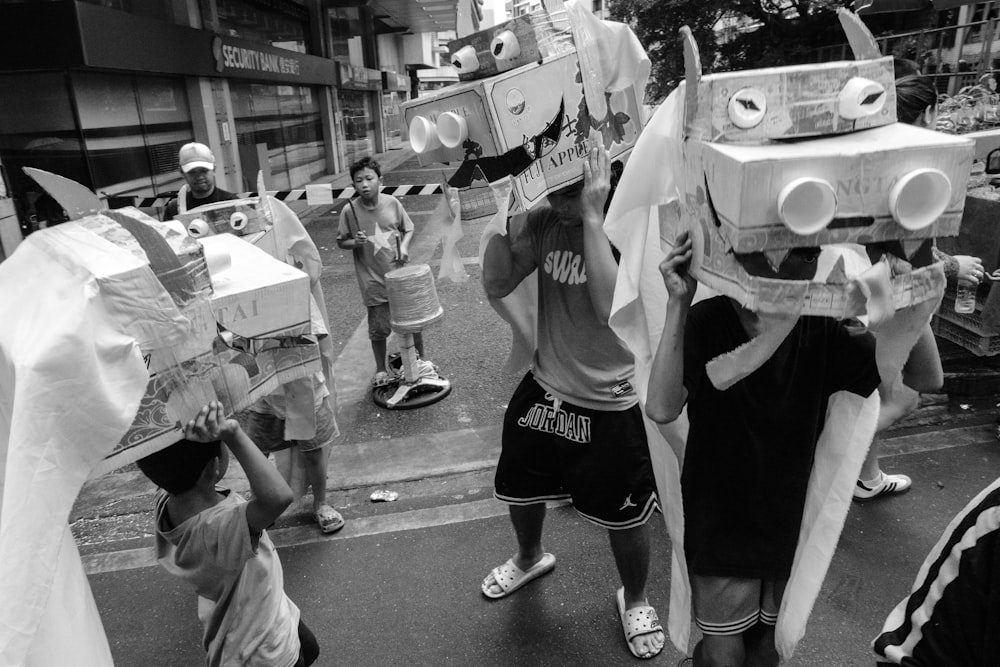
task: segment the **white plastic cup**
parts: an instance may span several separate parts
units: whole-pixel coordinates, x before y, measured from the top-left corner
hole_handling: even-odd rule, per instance
[[[441,146],[441,143],[435,123],[424,117],[420,116],[416,116],[412,120],[409,126],[409,138],[411,146],[416,154],[422,154],[433,150]]]
[[[816,233],[826,228],[833,219],[837,208],[836,194],[830,183],[821,179],[809,177],[803,177],[794,180],[787,184],[778,195],[778,214],[784,225],[797,234],[805,236]]]
[[[444,112],[439,115],[436,122],[437,134],[442,145],[448,148],[456,148],[461,146],[468,137],[468,129],[466,119],[453,112]]]
[[[910,172],[899,178],[889,193],[889,208],[893,217],[900,226],[911,231],[920,230],[934,223],[946,209],[950,201],[952,192],[950,180],[941,170],[930,168],[922,168]]]
[[[476,49],[470,45],[466,45],[454,53],[451,58],[451,64],[462,74],[474,72],[478,70],[480,66]]]
[[[197,238],[211,235],[212,231],[207,222],[201,219],[195,219],[190,222],[187,228],[188,233],[193,237]]]
[[[515,34],[509,30],[505,30],[497,34],[491,42],[490,50],[496,60],[515,60],[520,54],[520,49],[519,42]]]
[[[874,115],[880,112],[884,106],[886,95],[885,89],[882,84],[863,77],[852,77],[845,85],[838,96],[838,112],[841,117],[852,120]]]
[[[231,214],[229,223],[231,228],[235,231],[241,231],[247,227],[249,220],[247,214],[241,211],[236,211]]]

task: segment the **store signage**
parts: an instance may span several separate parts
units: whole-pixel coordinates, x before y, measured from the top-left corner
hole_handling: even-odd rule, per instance
[[[366,90],[380,90],[382,86],[382,71],[375,70],[339,61],[338,65],[339,77],[338,86],[345,89]]]
[[[216,70],[221,73],[229,69],[239,69],[267,73],[278,73],[298,76],[301,71],[301,64],[299,58],[261,51],[257,48],[247,48],[223,43],[221,38],[215,38],[212,49],[216,59]]]
[[[217,35],[212,38],[211,48],[215,71],[224,75],[265,80],[282,81],[290,83],[333,83],[333,74],[330,60],[239,39]]]

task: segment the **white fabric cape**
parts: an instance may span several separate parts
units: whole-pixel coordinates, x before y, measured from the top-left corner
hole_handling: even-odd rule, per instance
[[[153,331],[163,323],[124,319],[154,317],[157,310],[125,312],[95,277],[76,265],[70,256],[78,239],[71,238],[73,222],[31,234],[0,267],[0,437],[0,635],[0,665],[77,665],[100,666],[113,664],[109,648],[68,523],[73,503],[94,466],[112,451],[131,424],[149,379],[136,337],[123,333],[135,325]],[[138,304],[173,304],[147,265],[142,277],[126,286]],[[128,253],[92,235],[111,254]]]
[[[635,385],[644,407],[652,360],[662,331],[667,293],[657,266],[666,254],[661,250],[657,206],[680,200],[675,173],[682,167],[681,144],[683,116],[683,88],[666,99],[646,126],[628,162],[606,218],[605,231],[621,255],[610,324],[636,356]],[[776,628],[776,643],[781,656],[788,658],[805,632],[806,623],[826,572],[851,502],[853,488],[875,429],[879,402],[876,393],[866,399],[841,391],[829,400],[825,427],[818,442],[794,564]],[[689,649],[691,621],[691,594],[683,547],[684,527],[680,480],[687,429],[686,412],[676,421],[663,428],[646,419],[646,428],[664,516],[672,544],[670,608],[667,627],[672,643],[685,654]]]

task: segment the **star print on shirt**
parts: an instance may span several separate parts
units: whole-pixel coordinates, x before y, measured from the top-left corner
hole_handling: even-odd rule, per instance
[[[366,238],[372,243],[376,254],[383,249],[388,249],[394,252],[391,242],[392,241],[393,233],[387,231],[377,225],[373,234]]]

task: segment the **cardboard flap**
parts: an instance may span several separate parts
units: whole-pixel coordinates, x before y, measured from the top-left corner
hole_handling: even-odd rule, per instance
[[[682,26],[680,30],[685,66],[685,81],[687,93],[685,101],[685,110],[684,135],[688,135],[692,129],[697,117],[699,84],[702,73],[699,49],[691,31],[688,26]]]
[[[66,212],[71,220],[76,220],[88,215],[96,213],[106,208],[99,198],[92,192],[80,183],[56,174],[32,167],[23,167],[23,171],[40,185]]]
[[[869,30],[857,15],[844,8],[838,8],[838,17],[855,57],[856,60],[875,59],[881,57],[881,52],[877,42]]]

